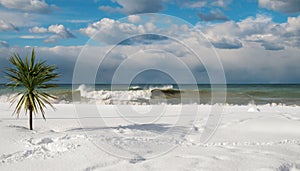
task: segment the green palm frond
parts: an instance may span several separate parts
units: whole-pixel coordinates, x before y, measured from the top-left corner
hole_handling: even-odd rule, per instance
[[[56,99],[56,97],[42,91],[44,89],[56,87],[56,84],[48,84],[48,82],[53,80],[59,77],[59,74],[54,70],[58,69],[55,66],[46,64],[46,61],[36,61],[35,53],[33,48],[31,55],[30,60],[27,54],[24,61],[17,53],[12,55],[9,59],[10,63],[14,66],[12,68],[8,68],[5,73],[6,77],[9,81],[6,85],[7,87],[14,88],[21,86],[25,89],[23,89],[18,91],[16,95],[10,99],[11,105],[18,101],[15,109],[13,114],[17,114],[18,118],[22,109],[25,109],[26,113],[31,110],[35,115],[40,111],[45,120],[45,113],[44,108],[48,105],[54,109],[53,105],[51,104],[51,100]]]

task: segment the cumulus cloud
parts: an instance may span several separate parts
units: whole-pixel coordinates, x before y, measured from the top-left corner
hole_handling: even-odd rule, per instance
[[[121,42],[126,45],[140,43],[148,44],[155,40],[168,40],[157,36],[156,37],[150,36],[139,36],[126,41],[124,41],[126,38],[147,33],[157,33],[163,35],[171,35],[177,38],[184,39],[193,38],[193,29],[200,29],[211,43],[215,47],[221,49],[238,49],[247,46],[251,46],[252,43],[258,44],[266,50],[282,50],[289,46],[300,48],[300,16],[296,17],[288,17],[287,21],[282,23],[274,22],[271,17],[263,15],[258,15],[254,17],[248,17],[239,21],[227,21],[220,23],[208,23],[204,24],[200,22],[193,27],[195,28],[175,24],[170,21],[168,28],[161,28],[158,20],[151,22],[142,22],[142,24],[131,22],[129,20],[137,20],[136,16],[126,21],[119,21],[107,18],[101,20],[88,25],[88,27],[79,29],[81,33],[101,42],[107,44],[116,44]],[[143,21],[139,16],[138,20]]]
[[[62,25],[61,24],[59,25],[51,25],[48,27],[48,31],[51,32],[52,32],[58,35],[62,38],[66,39],[67,38],[72,38],[76,37],[70,32],[70,29],[66,28]]]
[[[49,37],[45,40],[44,41],[44,42],[49,43],[54,43],[58,40],[56,39],[62,39],[75,38],[75,36],[71,33],[70,29],[66,28],[62,25],[50,25],[48,28],[48,32],[51,32],[56,34]]]
[[[2,45],[4,47],[8,48],[9,46],[8,42],[6,41],[0,40],[0,45]]]
[[[43,27],[39,27],[35,26],[35,27],[29,29],[29,32],[34,33],[44,33],[48,32],[48,29]]]
[[[163,26],[159,23],[165,23],[168,17],[164,18],[157,18],[153,15],[150,21],[147,17],[146,20],[142,16],[138,16],[142,19],[140,23],[133,23],[127,20],[123,20],[119,21],[114,19],[104,18],[99,21],[90,24],[85,28],[81,28],[80,31],[83,34],[88,36],[94,40],[100,41],[97,43],[112,44],[119,44],[117,43],[126,44],[134,44],[141,43],[150,44],[152,41],[158,43],[158,41],[162,41],[169,40],[164,36],[159,35],[172,35],[178,39],[182,37],[187,36],[189,28],[187,27],[186,23],[172,23],[172,20],[168,23],[167,27],[160,27]]]
[[[115,44],[121,42],[125,45],[139,43],[144,43],[148,44],[155,39],[158,40],[167,40],[163,38],[150,36],[142,36],[125,41],[126,38],[133,36],[151,32],[158,33],[162,35],[166,34],[173,35],[178,38],[180,35],[180,39],[193,37],[192,33],[194,29],[200,29],[216,48],[223,49],[237,49],[241,48],[245,45],[251,45],[248,43],[255,43],[260,45],[267,50],[283,50],[286,46],[300,47],[300,16],[296,17],[288,17],[287,21],[283,23],[277,23],[273,21],[271,17],[263,15],[258,15],[255,17],[248,17],[240,21],[227,21],[220,23],[214,23],[204,24],[200,22],[192,29],[170,23],[169,28],[159,28],[156,22],[149,22],[141,24],[129,22],[138,18],[133,19],[135,16],[126,22],[105,18],[89,25],[85,28],[81,28],[80,32],[94,39],[106,44]],[[143,21],[140,17],[137,19]]]
[[[249,35],[260,34],[264,34],[269,32],[271,28],[272,28],[276,25],[272,22],[272,18],[268,16],[260,15],[255,16],[257,17],[248,17],[245,19],[239,22],[237,22],[237,26],[239,26],[240,30],[241,33],[242,31],[242,34]]]
[[[266,16],[260,15],[255,16],[257,17],[249,17],[245,19],[238,22],[228,21],[223,23],[219,23],[206,26],[200,26],[202,30],[215,47],[220,48],[240,48],[245,43],[250,42],[254,42],[259,44],[267,50],[282,50],[288,46],[296,47],[300,48],[300,16],[296,17],[288,17],[287,22],[283,23],[276,23],[272,21],[272,18]]]
[[[46,14],[51,12],[51,7],[54,7],[50,5],[49,5],[44,1],[46,0],[0,0],[0,5],[1,5],[9,9],[15,9],[28,12],[32,12]]]
[[[115,0],[112,2],[114,2],[118,3],[121,7],[102,6],[99,7],[100,10],[111,12],[120,12],[131,15],[129,14],[148,13],[153,13],[158,12],[164,9],[164,4],[163,6],[164,0],[150,0],[152,1],[146,0]]]
[[[128,21],[133,22],[131,23],[136,23],[141,21],[141,17],[137,15],[129,15],[128,17]]]
[[[80,29],[80,32],[88,36],[101,41],[108,44],[114,44],[124,40],[126,38],[130,36],[141,34],[145,33],[145,28],[141,25],[136,26],[136,25],[130,23],[126,23],[111,19],[107,18],[106,18],[101,19],[101,20],[91,24],[86,28],[84,28]],[[95,36],[97,37],[93,37],[95,34],[97,35]],[[97,34],[95,33],[99,33],[100,34]]]
[[[50,25],[48,28],[48,29],[44,27],[39,27],[35,26],[35,27],[29,29],[29,32],[34,33],[53,33],[55,34],[48,37],[48,38],[43,41],[46,43],[53,43],[57,42],[58,39],[62,39],[75,38],[75,35],[72,34],[70,30],[70,29],[64,27],[64,25],[59,24],[61,25],[55,24],[57,25]]]
[[[240,35],[239,37],[240,32],[240,28],[239,28],[238,24],[233,21],[229,21],[227,22],[204,26],[199,26],[202,28],[199,28],[204,34],[207,38],[214,46],[214,47],[222,49],[237,49],[242,47],[243,46],[240,40]]]
[[[211,21],[218,20],[225,21],[230,19],[222,12],[223,11],[216,9],[218,10],[212,10],[208,13],[198,12],[197,14],[200,19],[204,21]]]
[[[232,1],[233,0],[215,0],[217,1],[213,1],[212,4],[213,5],[220,7],[226,8]]]
[[[283,23],[275,23],[271,21],[267,22],[265,26],[266,27],[256,27],[257,30],[261,29],[260,34],[259,31],[258,31],[252,34],[252,36],[257,36],[257,40],[258,42],[262,42],[262,46],[266,48],[268,50],[281,50],[288,46],[296,47],[300,48],[300,23],[299,25],[300,20],[300,16],[297,17],[288,17],[287,22]]]
[[[19,30],[16,26],[11,23],[4,20],[0,20],[0,31],[19,31]]]
[[[298,0],[259,0],[259,7],[265,8],[271,10],[277,11],[285,13],[295,13],[300,12],[300,1]]]

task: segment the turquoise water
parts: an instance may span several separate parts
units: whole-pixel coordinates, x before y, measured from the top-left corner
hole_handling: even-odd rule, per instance
[[[74,85],[73,90],[79,93],[77,96],[82,96],[76,101],[81,101],[88,102],[89,100],[106,101],[111,100],[110,104],[116,104],[121,103],[119,99],[122,99],[122,104],[132,104],[130,103],[139,104],[165,103],[174,104],[188,104],[192,103],[203,104],[211,104],[212,100],[211,95],[212,91],[211,86],[207,84],[191,85],[154,84],[152,85],[148,84],[124,85],[118,85],[99,84],[95,85]],[[271,104],[271,103],[291,105],[300,105],[300,84],[230,84],[226,86],[226,103],[231,104],[237,104],[239,105],[252,103],[257,104]],[[72,102],[72,84],[61,84],[57,88],[46,90],[60,97],[59,99],[68,102]],[[4,85],[0,85],[0,95],[3,96],[13,93],[10,89],[6,89]],[[222,90],[217,88],[213,91],[220,91]]]

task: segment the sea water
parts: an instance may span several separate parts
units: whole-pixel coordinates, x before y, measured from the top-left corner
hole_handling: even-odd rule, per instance
[[[54,95],[58,98],[52,102],[55,103],[70,103],[74,102],[79,103],[115,104],[125,104],[140,105],[159,104],[163,103],[170,104],[212,104],[216,102],[212,98],[218,98],[218,95],[212,96],[214,92],[222,91],[221,95],[226,97],[224,103],[229,104],[246,105],[250,103],[253,104],[269,104],[300,105],[300,84],[233,84],[218,86],[212,86],[208,84],[191,85],[187,84],[182,85],[172,84],[145,84],[123,85],[113,85],[105,84],[87,85],[83,84],[79,85],[65,84],[59,84],[58,87],[47,90],[50,94]],[[7,88],[2,84],[0,87],[0,102],[7,102],[17,90],[22,90],[22,87],[17,88],[13,91]]]

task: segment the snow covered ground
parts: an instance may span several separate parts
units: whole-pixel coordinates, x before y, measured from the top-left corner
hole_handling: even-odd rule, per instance
[[[252,105],[244,106],[223,106],[222,120],[218,128],[209,141],[202,143],[199,139],[204,128],[205,120],[212,106],[206,105],[195,106],[199,109],[200,117],[195,119],[192,107],[187,106],[190,110],[185,113],[180,113],[180,106],[170,105],[164,111],[163,115],[155,115],[155,110],[149,106],[135,106],[134,108],[140,115],[123,112],[120,116],[115,106],[107,105],[97,106],[101,113],[101,117],[95,117],[92,113],[92,106],[87,104],[77,104],[80,109],[71,104],[56,104],[57,111],[47,110],[46,114],[47,118],[46,122],[38,116],[34,120],[34,131],[29,131],[27,117],[23,115],[18,119],[11,115],[13,108],[9,108],[9,104],[0,102],[0,170],[77,170],[81,171],[100,170],[268,170],[289,171],[300,170],[300,106],[272,106],[268,105],[256,106]],[[85,116],[77,114],[86,112]]]

